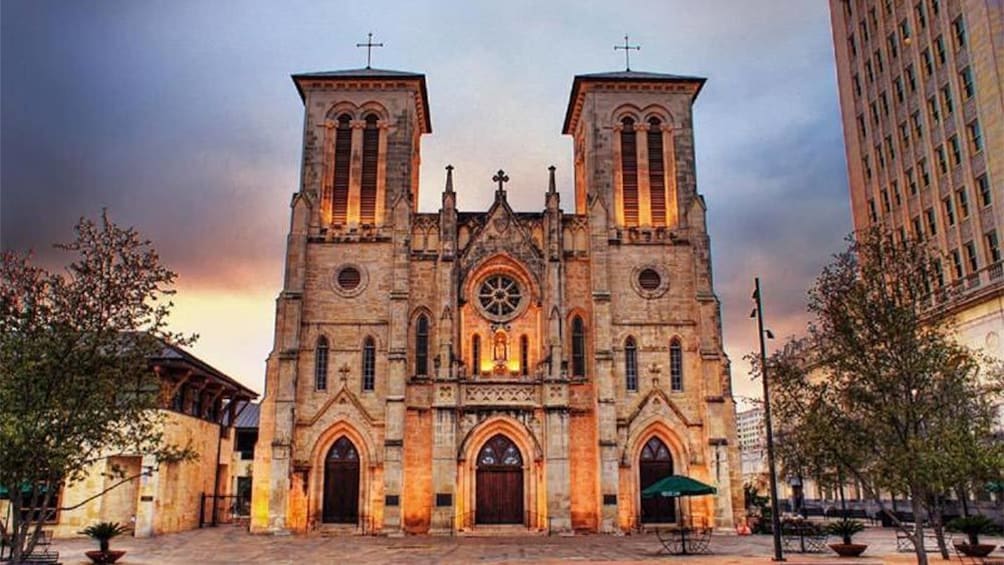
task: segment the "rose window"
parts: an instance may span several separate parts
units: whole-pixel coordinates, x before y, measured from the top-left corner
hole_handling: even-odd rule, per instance
[[[513,279],[504,275],[493,275],[483,281],[478,292],[478,299],[482,309],[491,316],[501,318],[510,316],[516,312],[522,300],[522,294],[518,283]]]

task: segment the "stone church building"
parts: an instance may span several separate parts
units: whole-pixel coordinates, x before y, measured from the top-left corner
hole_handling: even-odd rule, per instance
[[[488,211],[458,211],[451,167],[447,167],[440,211],[428,213],[417,210],[422,136],[432,132],[426,81],[422,74],[366,68],[292,76],[305,107],[301,185],[292,198],[284,286],[277,300],[274,347],[269,357],[253,474],[252,531],[436,533],[487,528],[612,532],[680,520],[679,507],[695,522],[730,528],[742,515],[742,491],[728,360],[723,350],[719,302],[713,288],[705,203],[696,186],[691,107],[705,79],[630,71],[575,76],[562,131],[574,139],[574,211],[564,210],[555,187],[555,169],[534,183],[486,170],[496,192]],[[716,485],[718,493],[678,505],[669,499],[643,500],[639,492],[651,482],[674,472]],[[508,204],[507,192],[540,190],[543,211],[516,212]]]

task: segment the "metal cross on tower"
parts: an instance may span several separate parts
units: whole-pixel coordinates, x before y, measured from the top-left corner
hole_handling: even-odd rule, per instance
[[[357,43],[356,46],[359,47],[367,47],[367,63],[366,68],[369,69],[371,68],[371,51],[373,47],[384,47],[383,43],[372,43],[373,34],[371,31],[368,35],[368,41],[365,43]]]
[[[504,170],[500,169],[492,178],[493,181],[498,183],[498,190],[503,192],[504,188],[504,183],[509,181],[509,177],[505,174]]]
[[[624,36],[625,43],[623,46],[617,45],[614,46],[615,51],[621,49],[625,50],[626,66],[626,71],[630,71],[630,61],[629,56],[630,50],[640,50],[640,45],[631,46],[629,43],[629,35]]]

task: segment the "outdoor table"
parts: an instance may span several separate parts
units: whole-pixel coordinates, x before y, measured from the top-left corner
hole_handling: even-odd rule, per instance
[[[658,538],[666,550],[672,554],[684,555],[696,553],[705,553],[708,549],[709,536],[707,528],[695,528],[684,526],[682,527],[674,527],[662,529],[656,529],[656,533]]]

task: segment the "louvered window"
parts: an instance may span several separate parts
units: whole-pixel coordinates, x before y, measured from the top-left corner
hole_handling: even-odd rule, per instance
[[[333,220],[335,224],[345,224],[347,216],[351,155],[351,118],[346,114],[339,116],[335,137],[335,152],[334,175],[332,204]]]
[[[360,222],[366,224],[375,223],[377,198],[377,167],[379,144],[379,130],[377,124],[377,116],[370,114],[365,118],[366,124],[363,134],[362,163],[362,171],[360,193]]]
[[[667,221],[666,210],[665,169],[663,154],[663,134],[661,121],[657,118],[650,118],[647,136],[649,163],[651,215],[653,225],[665,225]]]
[[[639,209],[636,138],[634,122],[630,117],[622,119],[621,144],[622,178],[622,193],[624,220],[626,225],[638,225]]]

